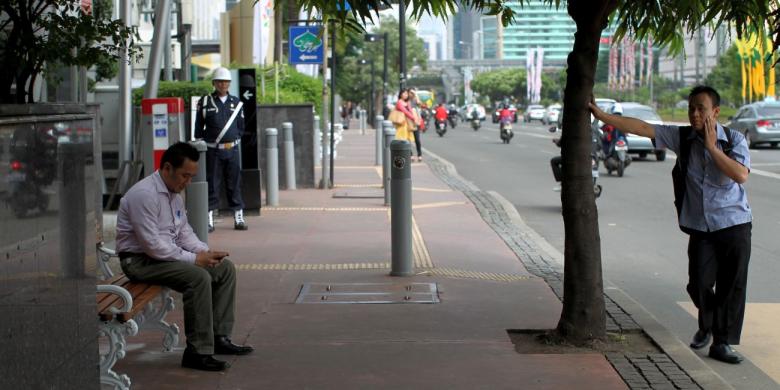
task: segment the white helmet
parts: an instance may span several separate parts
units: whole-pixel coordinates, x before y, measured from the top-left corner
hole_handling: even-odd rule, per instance
[[[621,104],[619,103],[614,103],[610,110],[613,115],[623,115],[623,108]]]
[[[231,72],[227,69],[223,67],[219,67],[214,73],[212,79],[214,81],[219,80],[228,81],[232,81],[232,79]]]

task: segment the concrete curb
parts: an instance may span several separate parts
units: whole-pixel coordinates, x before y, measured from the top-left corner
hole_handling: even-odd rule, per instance
[[[661,349],[665,353],[678,365],[698,384],[704,389],[723,390],[735,389],[723,380],[716,372],[705,363],[685,344],[676,337],[667,329],[650,313],[641,305],[607,280],[604,280],[605,294],[623,309]],[[500,204],[506,214],[517,227],[544,252],[562,266],[564,262],[564,256],[540,235],[527,225],[513,205],[505,198],[494,191],[485,191]],[[472,189],[478,190],[478,187],[458,174],[454,164],[427,150],[426,153],[438,159],[452,175],[458,177]]]

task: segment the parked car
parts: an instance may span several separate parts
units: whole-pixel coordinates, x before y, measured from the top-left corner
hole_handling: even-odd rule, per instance
[[[556,103],[548,106],[545,111],[544,116],[542,119],[543,124],[550,124],[558,122],[558,118],[560,114],[562,106]]]
[[[468,104],[461,107],[459,111],[460,116],[462,121],[468,121],[471,119],[470,115],[473,110],[476,109],[479,115],[480,122],[486,120],[486,111],[484,107],[480,104],[471,103],[473,104]]]
[[[492,122],[494,123],[498,123],[501,110],[502,110],[502,105],[498,104],[492,114]],[[513,117],[513,122],[515,122],[516,123],[518,119],[517,110],[516,106],[510,104],[508,108],[511,113],[512,113]]]
[[[650,138],[639,136],[632,134],[628,134],[626,138],[628,145],[628,152],[634,154],[638,154],[640,158],[645,158],[648,153],[653,153],[658,161],[664,161],[666,156],[666,150],[655,148],[654,142]],[[652,107],[633,102],[618,103],[622,106],[623,116],[635,118],[642,120],[650,124],[663,124],[663,120]]]
[[[774,101],[764,101],[745,105],[740,108],[735,116],[729,118],[730,122],[726,126],[744,134],[749,147],[752,148],[759,144],[767,144],[774,148],[776,148],[780,142],[780,102]]]
[[[544,106],[540,105],[532,104],[527,107],[524,114],[524,122],[529,122],[535,120],[543,121],[545,110]]]

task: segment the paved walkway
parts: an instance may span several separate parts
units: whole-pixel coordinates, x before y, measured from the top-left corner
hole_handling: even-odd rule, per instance
[[[128,354],[113,369],[129,375],[135,389],[558,389],[723,388],[719,379],[683,351],[647,355],[557,354],[522,354],[515,351],[507,329],[554,329],[560,314],[560,265],[539,237],[524,226],[512,208],[494,194],[483,192],[458,177],[448,164],[433,157],[412,166],[415,277],[389,277],[391,252],[389,208],[383,206],[380,168],[374,166],[374,131],[361,135],[358,130],[347,130],[338,149],[335,172],[336,187],[330,190],[306,189],[279,192],[280,207],[264,207],[260,216],[248,216],[249,231],[233,231],[231,218],[224,218],[209,238],[211,248],[228,250],[239,271],[235,341],[254,345],[256,352],[250,356],[228,357],[233,367],[224,373],[212,373],[183,369],[179,366],[184,342],[171,353],[161,352],[160,335],[147,331],[128,340]],[[635,331],[653,322],[628,297],[608,295],[611,329]],[[168,318],[183,328],[181,304]],[[384,305],[370,301],[396,301]]]

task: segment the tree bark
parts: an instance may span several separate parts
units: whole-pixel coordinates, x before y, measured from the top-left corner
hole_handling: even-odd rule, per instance
[[[565,89],[561,144],[563,175],[561,197],[565,232],[564,269],[564,291],[563,308],[556,332],[574,345],[580,345],[594,339],[604,339],[606,335],[606,318],[603,291],[598,215],[593,189],[590,158],[591,150],[590,113],[587,104],[592,97],[601,31],[606,27],[607,18],[616,6],[616,0],[570,0],[567,10],[577,25],[573,49],[568,57],[567,80]]]

